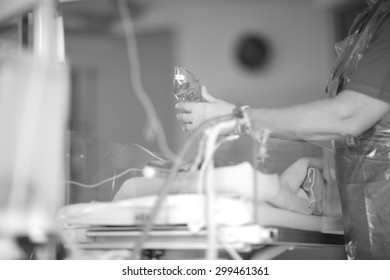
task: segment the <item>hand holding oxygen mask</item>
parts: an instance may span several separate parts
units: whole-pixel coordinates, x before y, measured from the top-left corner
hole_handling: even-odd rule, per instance
[[[235,107],[235,105],[229,103],[215,98],[209,94],[206,88],[201,83],[197,77],[192,73],[180,67],[175,67],[174,86],[174,92],[175,96],[179,101],[175,107],[178,110],[177,119],[183,122],[183,131],[194,131],[204,122],[216,117],[226,115],[232,114]],[[231,130],[235,128],[233,126]]]
[[[173,85],[174,93],[175,97],[181,102],[203,102],[205,101],[201,95],[201,91],[202,85],[196,75],[189,71],[181,67],[174,67],[174,81]]]

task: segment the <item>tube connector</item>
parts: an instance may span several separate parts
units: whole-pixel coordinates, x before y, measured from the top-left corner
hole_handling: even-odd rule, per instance
[[[246,135],[250,134],[251,130],[251,124],[250,120],[248,116],[245,112],[246,108],[247,109],[251,107],[247,105],[244,105],[236,104],[236,108],[233,110],[233,114],[234,116],[237,120],[237,124],[236,133],[239,135]]]

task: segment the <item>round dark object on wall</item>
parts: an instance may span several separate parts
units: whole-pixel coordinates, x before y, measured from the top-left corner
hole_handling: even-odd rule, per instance
[[[268,41],[264,38],[258,35],[254,34],[250,34],[244,36],[240,38],[236,47],[236,58],[240,66],[247,70],[252,71],[257,71],[264,68],[267,64],[269,60],[270,54],[270,49]]]

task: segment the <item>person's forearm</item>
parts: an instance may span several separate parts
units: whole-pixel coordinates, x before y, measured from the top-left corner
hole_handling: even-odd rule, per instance
[[[343,124],[337,116],[337,112],[332,112],[332,108],[324,108],[328,106],[328,100],[318,102],[279,109],[251,109],[247,110],[248,115],[252,123],[252,127],[254,130],[258,130],[262,128],[269,128],[273,134],[280,135],[289,138],[295,139],[318,140],[337,138],[350,134],[348,131],[348,127]]]
[[[287,138],[311,140],[321,140],[338,138],[350,135],[356,136],[363,132],[377,122],[388,111],[388,105],[382,101],[378,100],[353,92],[346,92],[334,98],[321,100],[315,102],[278,109],[247,109],[246,111],[252,124],[252,128],[256,131],[262,128],[268,128],[273,134],[280,135]]]

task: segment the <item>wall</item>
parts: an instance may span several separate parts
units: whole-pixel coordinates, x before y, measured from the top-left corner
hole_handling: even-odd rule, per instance
[[[212,1],[169,1],[176,5],[155,5],[148,15],[139,21],[139,26],[169,25],[176,31],[177,39],[175,63],[186,67],[196,73],[214,95],[234,101],[242,101],[253,100],[258,104],[264,106],[283,106],[318,99],[322,94],[325,87],[332,60],[332,35],[331,14],[308,1],[291,0],[269,1],[225,1],[216,0]],[[235,62],[233,55],[234,46],[239,37],[247,31],[252,31],[263,35],[268,38],[274,49],[273,61],[267,71],[250,74],[241,70]]]
[[[214,96],[234,103],[249,104],[255,107],[279,107],[312,101],[323,97],[333,58],[333,34],[332,15],[329,10],[322,9],[311,1],[298,0],[262,1],[223,1],[219,0],[209,1],[171,1],[153,2],[151,10],[137,21],[138,28],[143,29],[153,28],[153,26],[168,26],[174,30],[176,37],[174,63],[187,68],[198,75],[203,83]],[[246,31],[256,33],[268,39],[272,48],[272,56],[268,67],[262,71],[251,73],[243,69],[237,64],[234,54],[236,43]],[[177,130],[177,136],[183,142],[189,137]],[[243,152],[240,147],[233,157]]]
[[[85,131],[107,140],[123,144],[130,143],[142,144],[156,151],[158,146],[153,142],[145,141],[144,132],[146,121],[146,115],[139,101],[136,97],[131,86],[129,64],[125,47],[125,41],[117,37],[109,36],[89,36],[72,34],[67,39],[67,50],[72,67],[78,73],[89,72],[84,69],[90,69],[96,78],[95,92],[83,93],[90,95],[91,102],[96,102],[96,119],[90,120],[96,122],[94,131]],[[168,32],[149,34],[144,34],[138,38],[139,52],[141,64],[141,75],[144,88],[149,95],[166,130],[169,143],[176,143],[171,131],[172,124],[176,122],[174,110],[166,110],[170,107],[173,108],[174,98],[171,93],[172,45],[172,35]],[[80,109],[78,113],[82,115],[87,114]],[[83,106],[88,108],[88,103]],[[84,76],[78,79],[88,78]]]

